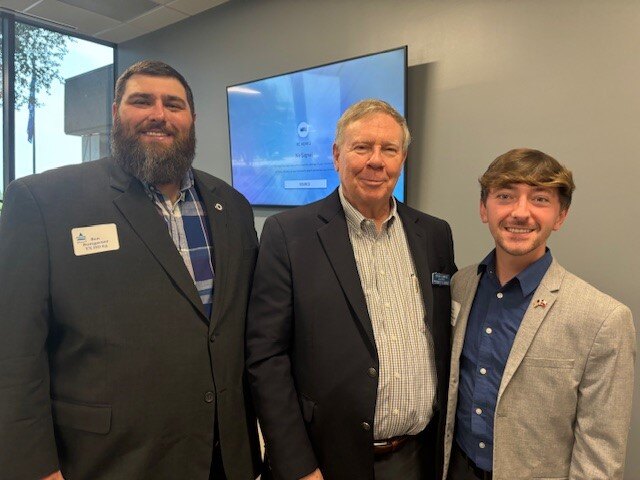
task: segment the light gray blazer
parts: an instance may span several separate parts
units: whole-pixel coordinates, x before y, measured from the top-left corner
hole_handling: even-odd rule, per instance
[[[631,311],[624,305],[568,272],[554,260],[542,280],[524,316],[508,358],[499,390],[494,421],[493,480],[546,479],[614,480],[623,478],[626,445],[630,422],[636,340]],[[450,460],[458,395],[459,363],[469,314],[479,281],[476,264],[457,272],[452,281],[452,318],[453,332],[450,382],[445,435],[444,480]]]

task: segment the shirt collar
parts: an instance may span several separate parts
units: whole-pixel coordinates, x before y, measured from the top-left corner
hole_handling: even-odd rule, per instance
[[[552,262],[552,256],[549,248],[545,248],[545,254],[513,278],[517,279],[524,297],[536,290],[545,274]],[[480,262],[477,270],[478,274],[483,273],[488,269],[491,272],[495,272],[495,248]]]
[[[181,193],[179,200],[183,199],[186,191],[190,190],[194,185],[194,177],[193,172],[191,168],[189,168],[183,177],[181,181],[181,185],[180,189]],[[156,195],[162,196],[162,194],[155,186],[150,184],[146,182],[142,182],[146,192],[152,199]]]
[[[373,219],[368,219],[359,212],[346,198],[343,193],[341,184],[338,189],[340,201],[344,211],[347,222],[358,229],[363,229],[367,220],[371,220]],[[397,215],[397,206],[395,198],[391,195],[391,208],[388,216],[384,221],[382,225],[383,229],[388,229],[396,219]]]

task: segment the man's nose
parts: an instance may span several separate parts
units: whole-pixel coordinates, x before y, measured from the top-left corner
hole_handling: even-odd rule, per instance
[[[372,150],[371,156],[369,158],[367,163],[370,167],[375,168],[381,168],[384,164],[381,147],[375,146]]]
[[[165,107],[161,101],[157,101],[153,103],[153,104],[149,112],[149,119],[157,121],[163,121],[165,117]]]
[[[525,196],[523,196],[518,198],[516,203],[512,211],[511,216],[517,218],[528,218],[530,215],[528,198]]]

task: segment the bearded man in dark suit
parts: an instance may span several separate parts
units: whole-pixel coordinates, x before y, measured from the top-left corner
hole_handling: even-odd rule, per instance
[[[195,115],[192,91],[183,76],[165,63],[144,61],[132,66],[118,79],[113,107],[112,157],[15,180],[7,189],[0,227],[0,458],[1,479],[222,479],[253,480],[258,473],[259,457],[255,417],[248,402],[244,379],[244,335],[245,313],[257,250],[252,211],[244,197],[220,180],[191,167],[195,152]]]

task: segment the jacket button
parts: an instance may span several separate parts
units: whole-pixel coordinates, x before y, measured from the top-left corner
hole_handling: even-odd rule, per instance
[[[368,374],[371,378],[375,378],[377,375],[377,370],[375,368],[371,367],[368,370]]]
[[[209,338],[211,343],[213,343],[215,340],[216,335],[212,333]]]
[[[214,401],[215,397],[214,393],[210,391],[207,391],[204,395],[204,401],[207,403],[211,403]]]
[[[370,424],[366,422],[363,422],[361,425],[364,431],[369,431],[371,428]]]

